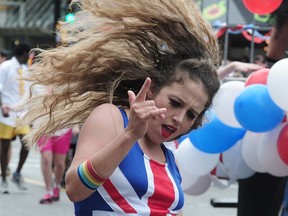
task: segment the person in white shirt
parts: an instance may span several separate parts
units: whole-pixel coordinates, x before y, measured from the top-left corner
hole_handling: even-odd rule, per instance
[[[2,49],[0,49],[0,64],[7,60],[8,56],[8,54],[6,50]]]
[[[8,162],[8,151],[12,141],[18,134],[21,141],[22,145],[19,158],[19,162],[16,170],[13,174],[12,181],[17,185],[20,190],[24,190],[28,189],[24,185],[20,173],[24,163],[28,155],[28,150],[25,146],[25,142],[22,142],[22,137],[29,132],[29,126],[21,128],[16,128],[16,119],[20,117],[24,114],[19,111],[15,111],[14,106],[20,101],[24,95],[25,91],[28,91],[29,87],[29,83],[21,79],[27,71],[27,62],[29,57],[29,53],[31,49],[29,45],[25,43],[21,43],[16,45],[14,51],[14,55],[11,59],[4,62],[0,65],[0,91],[1,95],[0,100],[1,111],[0,118],[0,130],[1,152],[1,161],[2,181],[0,187],[2,193],[9,193],[8,186],[6,178],[6,173]]]

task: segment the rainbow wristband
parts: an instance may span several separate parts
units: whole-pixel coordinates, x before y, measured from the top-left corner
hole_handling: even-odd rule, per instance
[[[88,160],[84,161],[83,163],[78,166],[78,171],[77,169],[78,175],[83,184],[90,189],[95,190],[100,186],[107,180],[99,175],[95,170],[92,165],[91,159]]]

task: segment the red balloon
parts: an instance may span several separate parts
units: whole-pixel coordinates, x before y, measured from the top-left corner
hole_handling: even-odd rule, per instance
[[[277,142],[277,149],[280,157],[284,163],[288,165],[288,124],[286,124],[282,129],[279,135]]]
[[[283,0],[243,0],[243,2],[245,6],[250,12],[261,15],[269,14],[276,10],[281,4]]]
[[[267,80],[268,74],[270,70],[269,68],[265,68],[258,70],[251,73],[248,77],[245,82],[245,87],[253,84],[262,84],[266,85],[267,84]]]

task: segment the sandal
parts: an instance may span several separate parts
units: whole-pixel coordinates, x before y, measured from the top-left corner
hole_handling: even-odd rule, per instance
[[[38,202],[41,204],[48,204],[52,203],[53,199],[52,201],[52,196],[49,194],[45,194],[41,200]]]
[[[53,195],[52,200],[55,201],[59,201],[60,195],[60,188],[59,187],[55,187],[53,190]]]

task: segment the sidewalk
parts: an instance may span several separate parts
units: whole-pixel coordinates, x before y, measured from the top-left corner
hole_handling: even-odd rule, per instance
[[[236,183],[235,185],[231,185],[230,187],[223,190],[216,187],[212,185],[208,190],[207,192],[198,196],[193,196],[185,195],[185,205],[183,211],[184,216],[236,216],[237,214],[237,208],[232,208],[214,207],[210,204],[211,200],[212,199],[223,202],[221,201],[236,202],[237,200],[238,190],[238,186]]]

